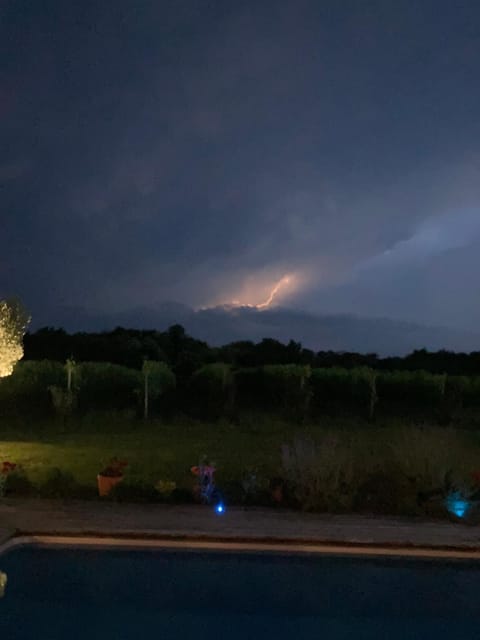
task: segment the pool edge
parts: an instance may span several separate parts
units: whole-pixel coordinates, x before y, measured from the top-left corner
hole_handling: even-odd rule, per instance
[[[395,545],[382,545],[347,543],[342,544],[325,541],[313,541],[287,540],[279,541],[189,537],[151,537],[144,537],[88,534],[80,535],[15,534],[0,545],[0,555],[19,547],[29,546],[46,547],[105,547],[111,549],[160,550],[224,551],[257,553],[262,552],[272,553],[345,556],[396,557],[433,559],[463,559],[480,560],[480,547],[435,547]]]

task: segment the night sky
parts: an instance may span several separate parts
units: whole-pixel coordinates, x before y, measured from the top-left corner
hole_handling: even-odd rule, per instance
[[[274,303],[320,313],[346,312],[475,330],[480,326],[480,9],[479,0],[355,0],[235,0],[106,1],[70,0],[1,0],[0,9],[0,296],[19,295],[34,317],[63,306],[79,306],[97,313],[177,301],[197,308],[235,301],[256,306],[266,302],[275,285],[281,281]]]

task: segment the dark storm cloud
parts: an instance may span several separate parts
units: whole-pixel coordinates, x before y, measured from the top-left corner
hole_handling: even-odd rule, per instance
[[[231,300],[257,275],[260,286],[258,296],[286,273],[301,273],[303,289],[288,302],[314,309],[371,313],[461,325],[449,301],[480,316],[470,272],[480,267],[474,246],[480,199],[479,178],[480,38],[476,26],[480,12],[474,1],[455,7],[450,2],[285,2],[121,2],[114,3],[4,2],[0,10],[0,172],[2,255],[0,261],[0,293],[19,293],[33,310],[57,304],[121,308],[173,299],[197,306]],[[453,245],[447,240],[456,233],[456,215],[467,229]],[[432,250],[436,232],[442,242]]]

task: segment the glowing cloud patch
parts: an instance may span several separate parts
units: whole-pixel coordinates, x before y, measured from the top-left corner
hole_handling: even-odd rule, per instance
[[[226,307],[231,309],[236,307],[240,308],[244,307],[261,311],[269,309],[280,302],[282,303],[308,286],[312,279],[312,275],[307,271],[292,271],[285,273],[279,279],[273,275],[273,267],[241,276],[233,277],[236,284],[232,291],[226,277],[225,282],[224,293],[213,299],[208,305],[199,307],[199,311],[218,306]]]
[[[246,283],[242,294],[230,303],[235,306],[242,306],[260,310],[264,310],[272,307],[279,297],[291,294],[298,288],[298,280],[294,274],[286,274],[272,285],[264,284],[259,284],[259,277],[251,277]],[[256,303],[250,302],[252,298],[261,298],[262,295],[265,295],[265,290],[269,291],[267,297],[261,302]]]

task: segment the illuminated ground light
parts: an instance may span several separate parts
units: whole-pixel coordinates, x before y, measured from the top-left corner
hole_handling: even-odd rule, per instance
[[[2,598],[5,594],[6,587],[7,583],[7,574],[1,571],[0,572],[0,598]]]
[[[470,502],[462,496],[457,492],[448,496],[445,501],[446,507],[448,511],[454,515],[459,518],[464,518],[470,508]]]
[[[215,511],[217,514],[221,514],[225,513],[225,507],[223,503],[220,503],[215,506]]]

